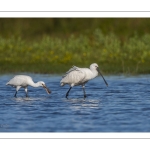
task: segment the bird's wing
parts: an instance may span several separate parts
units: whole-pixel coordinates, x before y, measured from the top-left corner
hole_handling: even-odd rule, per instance
[[[67,73],[68,74],[71,72],[76,70],[76,71],[80,70],[79,67],[73,66],[72,67],[72,68],[67,71],[65,75],[62,76],[63,79],[66,75],[67,77]]]
[[[21,76],[17,75],[19,76],[16,76],[9,81],[6,85],[19,86],[25,84],[25,78],[24,77],[20,75]]]
[[[84,80],[85,76],[85,74],[82,70],[82,69],[75,66],[74,66],[65,74],[67,75],[64,75],[62,80],[60,81],[61,85],[65,84],[69,84],[72,85],[70,84],[77,85],[84,83],[82,81]]]

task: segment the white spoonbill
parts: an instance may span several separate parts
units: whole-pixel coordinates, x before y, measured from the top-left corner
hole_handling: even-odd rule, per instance
[[[26,75],[16,75],[15,77],[11,79],[8,83],[5,84],[8,85],[12,86],[16,88],[16,92],[14,96],[15,98],[16,96],[18,91],[21,87],[24,88],[26,93],[26,97],[28,97],[28,92],[27,88],[29,85],[33,87],[40,87],[40,86],[44,88],[45,88],[45,89],[49,95],[50,93],[52,92],[48,89],[43,81],[40,81],[36,83],[34,83],[31,77]]]
[[[75,86],[81,85],[83,89],[84,94],[84,98],[86,97],[85,88],[84,90],[85,86],[85,82],[86,83],[90,80],[96,77],[97,75],[98,77],[98,73],[101,75],[106,85],[108,86],[108,84],[101,73],[97,64],[95,63],[94,63],[90,65],[90,68],[81,68],[74,66],[68,71],[66,73],[62,78],[62,80],[60,82],[61,86],[65,86],[63,85],[68,84],[70,85],[70,87],[67,93],[66,94],[66,98],[67,98],[72,87]]]

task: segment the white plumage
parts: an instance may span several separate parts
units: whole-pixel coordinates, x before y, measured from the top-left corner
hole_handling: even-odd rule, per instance
[[[66,73],[63,77],[61,81],[60,82],[61,86],[65,86],[63,85],[68,84],[70,85],[70,88],[66,94],[66,98],[67,98],[70,91],[73,86],[82,85],[84,94],[84,97],[86,97],[86,95],[84,87],[85,83],[86,83],[90,80],[96,77],[96,75],[97,77],[99,72],[100,74],[104,80],[106,85],[108,86],[107,82],[106,81],[101,73],[97,64],[95,63],[94,63],[90,65],[90,68],[81,68],[74,66],[68,71]]]
[[[27,94],[28,92],[27,93],[27,88],[29,85],[33,87],[40,87],[40,86],[44,88],[45,88],[45,89],[49,95],[50,93],[52,92],[48,89],[43,81],[40,81],[36,83],[34,83],[31,77],[26,75],[16,75],[15,77],[11,79],[8,83],[5,84],[8,85],[12,86],[16,88],[16,92],[14,96],[16,97],[18,91],[21,87],[25,89],[26,94],[26,98],[28,96]]]

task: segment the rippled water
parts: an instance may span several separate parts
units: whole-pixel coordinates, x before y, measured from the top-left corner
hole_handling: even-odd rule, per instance
[[[74,87],[70,92],[69,99],[65,99],[65,95],[69,87],[69,86],[60,87],[59,83],[61,79],[61,76],[57,76],[34,74],[30,74],[33,78],[34,81],[44,81],[47,85],[52,91],[52,95],[48,95],[43,88],[37,88],[29,87],[29,98],[26,99],[24,89],[20,89],[16,98],[13,97],[15,93],[15,89],[9,86],[5,86],[6,82],[14,75],[0,75],[0,131],[3,132],[149,132],[150,130],[150,75],[140,76],[104,76],[110,87],[106,87],[106,86],[101,77],[98,77],[90,81],[86,84],[86,88],[87,98],[83,100],[83,92],[81,87]]]

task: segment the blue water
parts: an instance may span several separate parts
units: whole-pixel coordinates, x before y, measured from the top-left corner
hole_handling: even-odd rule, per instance
[[[36,88],[30,87],[28,88],[29,94],[29,98],[26,99],[24,89],[20,89],[16,98],[13,97],[15,93],[15,89],[9,86],[5,86],[6,82],[10,80],[14,75],[0,75],[0,131],[3,132],[150,132],[150,75],[134,76],[104,76],[110,87],[106,87],[106,86],[101,77],[98,77],[90,81],[86,85],[86,89],[87,97],[85,100],[83,97],[83,92],[81,87],[74,87],[70,92],[69,99],[64,98],[69,86],[60,87],[59,83],[61,79],[61,76],[44,75],[38,74],[30,74],[34,81],[44,81],[49,88],[50,88],[52,92],[49,96],[43,88]]]

